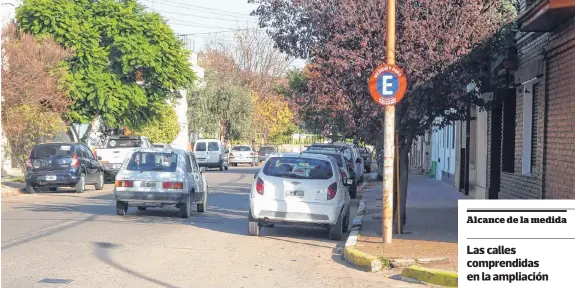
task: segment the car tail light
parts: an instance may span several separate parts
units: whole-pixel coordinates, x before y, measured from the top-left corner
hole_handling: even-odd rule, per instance
[[[183,182],[163,182],[162,186],[164,190],[165,189],[183,189]]]
[[[129,180],[116,180],[115,183],[115,187],[133,187],[134,185],[133,181]]]
[[[28,156],[26,162],[26,166],[27,168],[31,168],[32,166],[30,156]]]
[[[328,187],[327,200],[331,200],[331,199],[335,198],[335,197],[337,193],[337,182],[335,182]]]
[[[264,181],[260,178],[258,176],[256,184],[256,192],[261,195],[263,195],[264,191]]]
[[[97,157],[97,151],[95,148],[93,151],[93,154],[97,160],[98,155]]]
[[[80,163],[78,158],[76,154],[73,154],[72,157],[71,165],[69,166],[74,167],[79,167]]]
[[[250,156],[253,156],[254,154],[254,152],[250,152]]]

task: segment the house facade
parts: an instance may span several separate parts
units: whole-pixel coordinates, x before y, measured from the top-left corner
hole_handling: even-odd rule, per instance
[[[516,39],[518,55],[518,67],[514,74],[515,93],[509,93],[515,97],[509,97],[503,102],[502,125],[502,132],[499,198],[516,199],[575,199],[575,127],[575,40],[575,1],[563,0],[522,0],[518,22],[520,32]]]

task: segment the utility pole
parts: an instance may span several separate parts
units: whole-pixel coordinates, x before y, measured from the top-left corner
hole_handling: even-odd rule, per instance
[[[387,244],[392,242],[393,232],[393,197],[394,167],[394,152],[395,118],[395,105],[386,105],[385,110],[384,137],[384,162],[383,185],[383,210],[382,233],[383,243]],[[395,35],[396,21],[396,0],[387,0],[387,64],[391,65],[395,65],[395,43],[396,39]]]

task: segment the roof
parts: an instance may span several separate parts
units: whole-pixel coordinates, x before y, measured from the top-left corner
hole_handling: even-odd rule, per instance
[[[296,152],[278,153],[274,153],[270,154],[270,157],[290,157],[307,158],[324,160],[328,160],[328,159],[333,156],[328,155],[312,153],[294,153]]]
[[[134,147],[132,151],[135,152],[152,152],[169,153],[173,152],[180,153],[187,153],[188,151],[182,149],[172,148],[154,147],[148,148]]]
[[[61,145],[75,145],[82,144],[86,145],[84,143],[76,142],[47,142],[43,143],[39,143],[34,146],[43,145],[54,145],[52,144]]]
[[[217,139],[198,139],[198,140],[194,142],[198,143],[196,142],[207,141],[219,141],[217,142],[221,141]]]
[[[333,155],[337,155],[342,157],[343,159],[344,155],[338,152],[334,152],[323,150],[311,150],[309,151],[303,151],[302,154],[321,154],[325,155],[329,154],[330,156]]]

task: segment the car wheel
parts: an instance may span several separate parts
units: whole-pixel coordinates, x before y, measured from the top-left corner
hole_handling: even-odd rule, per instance
[[[141,211],[145,211],[146,209],[146,207],[142,206],[138,206],[137,209]]]
[[[229,168],[229,164],[228,163],[225,167],[226,172]]]
[[[204,193],[204,198],[202,202],[203,203],[197,204],[197,211],[201,213],[205,212],[207,209],[207,193],[208,192]]]
[[[104,186],[104,173],[102,172],[101,171],[98,175],[98,180],[96,184],[95,185],[95,189],[98,190],[103,190]]]
[[[251,212],[250,210],[248,217],[248,234],[251,236],[259,236],[260,232],[260,226],[258,221],[252,217]]]
[[[121,216],[125,216],[127,213],[128,207],[127,203],[120,201],[116,201],[116,209],[117,215]]]
[[[355,199],[357,196],[358,185],[356,181],[355,180],[351,186],[350,186],[349,190],[349,194],[351,199]]]
[[[31,183],[26,183],[26,192],[29,194],[33,194],[37,191],[36,190],[33,185],[29,184]]]
[[[191,199],[187,199],[184,203],[180,203],[179,208],[179,213],[181,218],[190,218],[191,216]]]
[[[340,214],[336,223],[336,224],[330,226],[329,231],[329,239],[332,240],[340,240],[342,239],[343,229],[343,213],[340,213]]]
[[[224,168],[224,164],[223,161],[219,167],[219,170],[222,171],[224,171],[225,167]]]
[[[56,187],[50,187],[47,189],[51,192],[56,192],[58,188]]]
[[[350,218],[349,207],[347,209],[346,217],[345,215],[343,226],[343,232],[348,232],[349,230],[349,222]]]
[[[75,187],[76,194],[77,193],[83,193],[85,190],[85,175],[86,174],[82,173],[78,182]]]

